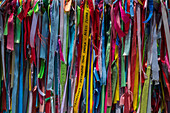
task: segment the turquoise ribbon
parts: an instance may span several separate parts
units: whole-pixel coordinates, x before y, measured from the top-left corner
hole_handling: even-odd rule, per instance
[[[56,52],[54,63],[55,70],[54,68],[55,81],[54,86],[55,84],[55,95],[59,95],[59,80],[58,80],[60,76],[60,64],[59,66],[60,62],[59,50],[57,49],[58,52]]]
[[[22,107],[23,103],[23,44],[24,34],[23,27],[24,29],[23,24],[23,20],[22,23],[22,28],[21,29],[22,33],[20,34],[22,34],[21,43],[21,53],[20,57],[21,55],[20,60],[21,60],[20,63],[21,61],[20,66],[20,71],[19,84],[19,95],[18,99],[19,97],[18,109],[18,113],[22,113],[23,111],[23,105]]]
[[[46,11],[43,15],[42,24],[42,33],[41,40],[42,38],[41,43],[40,54],[40,58],[45,59],[47,59],[47,50],[48,42],[47,44],[49,32],[48,25],[48,15]]]
[[[69,45],[70,48],[69,50],[68,63],[70,67],[71,65],[72,58],[73,54],[72,56],[73,52],[73,46],[75,34],[75,25],[74,25],[69,29],[71,29],[70,32],[70,39],[71,37],[70,42],[70,47]]]

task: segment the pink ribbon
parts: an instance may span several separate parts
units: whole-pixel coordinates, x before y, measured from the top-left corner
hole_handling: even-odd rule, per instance
[[[64,62],[64,59],[61,46],[61,41],[62,40],[58,39],[59,48],[60,56],[60,60]]]
[[[11,50],[12,52],[14,49],[14,31],[13,18],[13,14],[12,12],[8,20],[8,29],[7,42],[7,49]]]

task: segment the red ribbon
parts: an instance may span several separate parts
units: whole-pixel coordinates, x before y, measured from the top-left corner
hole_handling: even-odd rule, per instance
[[[136,43],[137,29],[137,23],[136,8],[136,2],[134,2],[134,16],[133,31],[133,35],[132,44],[131,59],[131,89],[132,93],[134,89],[134,82],[135,74],[136,60]]]
[[[26,17],[28,12],[30,8],[30,6],[31,0],[27,0],[27,2],[24,2],[23,5],[23,9],[19,14],[17,17],[18,17],[21,22],[25,17]]]

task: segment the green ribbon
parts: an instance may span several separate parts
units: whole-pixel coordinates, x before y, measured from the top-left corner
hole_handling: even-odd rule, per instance
[[[110,40],[111,42],[110,38],[111,28],[111,23],[110,21],[110,26],[108,32],[106,33],[108,36],[107,44],[106,51],[106,70],[108,67],[109,62],[110,50]]]
[[[101,98],[101,113],[104,113],[104,109],[105,99],[105,85],[102,85]]]
[[[112,63],[112,76],[111,77],[112,81],[111,86],[112,84],[112,101],[113,101],[115,93],[116,86],[117,82],[117,66],[115,62],[117,61],[115,59]],[[113,107],[107,107],[107,113],[110,113],[111,112],[111,108]]]
[[[40,71],[38,75],[38,78],[42,79],[43,75],[44,75],[45,65],[45,60],[43,59],[41,59],[41,64]]]
[[[150,80],[151,66],[148,66],[146,73],[147,77],[147,78],[144,83],[143,89],[142,93],[143,91],[142,95],[141,104],[141,108],[140,109],[141,113],[147,113],[147,108],[148,98],[149,86]]]
[[[80,21],[80,8],[81,7],[77,6],[77,27],[79,25]]]
[[[124,41],[124,39],[122,36],[122,41],[121,54],[121,87],[125,87],[126,85],[125,75],[125,71],[124,58],[123,54],[124,50],[124,43],[123,45]],[[123,25],[123,21],[121,18],[121,27],[122,31],[124,26]],[[122,6],[124,4],[123,2]]]
[[[123,47],[124,48],[123,42],[124,38],[122,36],[122,42],[121,55],[121,87],[125,87],[126,86],[125,73],[125,65],[123,53],[124,51]]]
[[[28,16],[32,16],[34,10],[34,13],[37,13],[39,10],[39,5],[37,5],[41,2],[39,1],[35,4],[34,8],[32,8],[28,13],[27,12]]]
[[[7,37],[8,33],[8,21],[9,17],[8,16],[6,23],[4,31],[4,35],[6,35]]]
[[[21,29],[21,23],[18,17],[16,16],[16,20],[15,31],[14,43],[20,43]],[[20,6],[17,10],[17,15],[22,11],[22,6]]]

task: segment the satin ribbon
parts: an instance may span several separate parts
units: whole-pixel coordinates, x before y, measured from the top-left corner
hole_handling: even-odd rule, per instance
[[[13,13],[11,13],[8,20],[8,29],[7,42],[7,49],[11,50],[12,52],[14,49],[14,24],[13,17]]]
[[[107,100],[105,103],[105,106],[106,107],[106,103],[107,101],[107,108],[109,107],[110,108],[112,105],[112,85],[111,80],[112,82],[111,75],[111,63],[112,63],[111,59],[112,55],[111,56],[112,50],[111,51],[112,48],[111,47],[108,49],[110,49],[109,53],[110,52],[109,58],[109,62],[108,66],[109,64],[108,68],[108,72],[107,75],[108,73],[107,78],[107,84],[106,88],[107,92],[106,90]],[[110,43],[110,46],[113,46],[112,45],[112,40],[111,42],[112,38],[112,36],[110,40],[109,39]],[[111,23],[110,25],[110,29],[108,30],[111,30]],[[105,112],[109,109],[106,110],[106,108],[105,108]]]
[[[169,28],[167,23],[168,23],[167,15],[166,12],[165,7],[162,0],[161,1],[161,7],[163,22],[164,28],[166,37],[166,41],[167,45],[169,45],[170,43],[170,39],[169,36],[170,38]],[[169,60],[170,58],[170,46],[168,46],[167,47],[168,52]]]
[[[137,103],[138,91],[139,77],[139,50],[137,50],[136,58],[136,62],[135,75],[134,83],[135,83],[134,87],[133,98],[133,108],[135,112],[137,108]],[[138,46],[138,48],[139,48],[139,47]]]
[[[118,47],[116,44],[115,53],[115,57],[117,68],[117,79],[115,92],[114,97],[113,103],[116,104],[119,100],[119,71],[118,73],[119,69],[119,64],[118,51]]]
[[[86,63],[87,53],[88,42],[89,30],[89,24],[90,20],[89,22],[90,18],[89,9],[87,2],[87,0],[85,2],[84,16],[85,18],[83,20],[83,35],[82,50],[81,56],[80,69],[79,81],[78,85],[79,84],[77,89],[74,101],[74,112],[77,113],[78,111],[78,106],[80,98],[80,95],[82,90],[84,79],[85,72],[86,66],[85,61]]]
[[[63,45],[64,45],[62,49],[63,51],[63,55],[65,63],[66,65],[67,55],[67,43],[66,45],[67,41],[67,24],[68,26],[67,21],[67,17],[68,19],[67,13],[64,13],[64,27],[63,31],[64,29],[63,34],[64,32],[63,37]],[[67,71],[66,69],[65,71]],[[65,74],[65,76],[66,76],[66,75]]]
[[[30,39],[30,46],[33,48],[35,48],[35,37],[37,25],[38,18],[38,14],[34,13],[33,14],[33,20],[31,26]]]
[[[114,20],[117,20],[117,21],[114,21],[114,25],[115,29],[117,32],[119,36],[120,37],[124,37],[125,35],[125,33],[123,32],[118,24],[118,21],[119,19],[120,21],[119,17],[120,19],[119,14],[119,10],[118,9],[119,7],[118,2],[117,2],[114,8]],[[121,11],[122,11],[122,10],[121,9]]]
[[[133,37],[132,44],[131,59],[131,73],[130,71],[131,75],[131,90],[133,93],[134,85],[135,71],[134,72],[136,65],[136,41],[137,31],[136,30],[137,26],[137,22],[136,7],[136,2],[134,2],[134,21],[133,25],[134,23],[133,30]]]
[[[58,30],[59,14],[59,9],[58,4],[59,6],[58,0],[55,1],[55,0],[52,2],[52,7],[51,22],[51,33],[50,44],[49,59],[48,75],[47,86],[47,90],[52,90],[52,84],[54,72],[54,54],[57,43],[58,37]]]
[[[102,87],[101,92],[101,104],[100,108],[101,106],[100,111],[103,113],[104,113],[104,109],[105,97],[105,91],[104,93],[105,89],[105,85],[100,86]]]
[[[60,58],[59,49],[59,43],[57,47],[57,52],[55,53],[54,66],[55,67],[56,67],[54,70],[54,87],[53,85],[54,89],[55,93],[54,92],[54,97],[55,101],[53,105],[51,106],[54,106],[54,112],[60,111],[60,105],[59,107],[60,103],[59,99],[60,100],[59,98],[60,94],[59,89],[60,85],[59,80],[60,82],[60,64],[59,63],[60,61],[59,56]]]
[[[3,17],[1,10],[0,12],[0,41],[2,41],[3,35],[3,20],[2,15]]]
[[[61,91],[61,96],[60,100],[62,103],[62,101],[64,90],[65,83],[67,74],[67,64],[66,66],[67,62],[67,58],[68,44],[68,38],[67,37],[68,33],[67,26],[69,26],[69,24],[67,22],[68,18],[67,20],[68,16],[67,13],[64,12],[64,20],[63,24],[64,22],[63,35],[63,49],[62,47],[63,53],[63,61],[61,61],[60,66],[61,66],[60,71],[60,77]]]
[[[111,77],[112,83],[111,81],[112,91],[112,103],[115,96],[116,87],[117,81],[117,66],[115,62],[117,60],[114,60],[111,65],[111,70],[112,76]],[[111,111],[111,107],[108,107],[107,110],[107,112]]]
[[[24,18],[26,18],[28,12],[30,8],[30,6],[31,0],[27,0],[27,2],[23,2],[22,0],[20,2],[20,6],[23,6],[23,9],[22,10],[17,16],[21,22]]]
[[[65,111],[64,110],[64,108],[66,101],[65,103],[67,89],[68,79],[68,74],[70,73],[67,73],[66,80],[65,84],[64,89],[63,97],[61,107],[61,112]],[[68,67],[68,69],[67,72],[69,69]]]
[[[1,45],[1,50],[2,60],[1,58],[2,62],[3,74],[4,85],[3,89],[4,88],[6,87],[7,89],[6,82],[6,73],[5,62],[5,58],[4,49],[4,45],[5,41],[4,43],[4,37],[2,33],[3,38],[2,36]]]
[[[110,26],[108,31],[106,33],[108,36],[108,38],[106,46],[106,70],[108,68],[110,55],[110,50],[111,46],[110,48],[111,44],[110,45],[111,40],[110,37],[111,37],[110,35],[111,31],[111,23],[110,21]]]
[[[74,53],[73,55],[74,48],[73,45],[74,47],[74,43],[75,31],[75,25],[73,25],[70,30],[70,35],[71,33],[70,38],[70,47],[68,57],[68,63],[71,68],[72,59],[73,61],[73,57]]]
[[[125,87],[126,86],[126,82],[125,69],[125,59],[123,55],[123,50],[124,52],[123,47],[124,49],[123,43],[124,39],[122,37],[122,42],[121,55],[121,87]]]
[[[23,111],[23,105],[22,107],[23,103],[23,44],[24,40],[23,42],[24,35],[23,37],[24,33],[23,28],[24,30],[23,26],[24,28],[23,24],[23,20],[22,22],[21,29],[21,35],[22,33],[21,38],[21,51],[20,62],[21,60],[20,66],[21,64],[20,69],[19,84],[19,96],[18,109],[18,113],[22,113]]]
[[[129,54],[131,42],[131,22],[129,25],[129,31],[125,38],[125,46],[123,55],[126,56],[130,55]]]
[[[148,93],[148,97],[147,108],[147,113],[151,113],[151,87],[152,81],[150,81],[148,91],[149,89]]]
[[[67,77],[66,79],[68,72],[67,74],[68,70],[66,69],[67,67],[66,63],[67,65],[68,51],[68,44],[69,30],[69,17],[68,19],[67,17],[66,22],[68,24],[63,24],[65,25],[64,28],[65,32],[64,30],[64,41],[63,45],[67,45],[63,47],[63,55],[65,60],[64,61],[66,62],[62,62],[61,60],[60,76],[61,80],[60,78],[61,90],[62,90],[61,93],[61,97],[60,101],[62,102],[61,109],[61,111],[66,111],[67,109],[66,103],[67,99],[66,95],[65,97],[64,94],[65,93],[66,93],[65,89],[65,85],[69,83],[67,83],[68,79],[66,82]],[[66,15],[65,13],[64,16]],[[66,16],[68,17],[68,15]],[[66,34],[66,38],[65,36]]]
[[[87,75],[87,79],[86,92],[86,113],[90,113],[90,87],[91,83],[90,85],[91,80],[90,82],[91,76],[91,65],[92,61],[91,63],[92,54],[91,43],[91,38],[90,40],[89,38],[90,42],[88,49],[89,50],[88,53],[88,66]]]
[[[125,93],[121,96],[119,105],[122,106],[120,105],[124,105],[124,111],[122,112],[129,112],[130,111],[131,103],[132,99],[133,101],[133,96],[132,92],[129,92],[126,86],[125,89]]]
[[[106,68],[105,65],[106,67],[105,60],[105,23],[104,25],[105,20],[105,16],[104,12],[105,14],[104,9],[105,9],[104,6],[104,1],[103,4],[103,14],[102,27],[102,40],[101,38],[102,42],[102,46],[101,44],[102,48],[102,76],[101,83],[102,85],[106,85]]]
[[[80,8],[81,8],[80,12],[80,16],[81,20],[80,18],[79,31],[79,39],[78,42],[79,40],[78,46],[77,48],[79,48],[76,50],[81,51],[82,46],[81,48],[82,44],[82,39],[83,33],[82,35],[83,31],[83,17],[84,7],[84,3],[82,0],[81,4]],[[79,67],[80,64],[81,52],[78,52],[78,67]],[[79,76],[80,70],[78,69],[78,74],[77,79],[79,82]],[[77,81],[77,86],[75,87],[78,87],[78,83]]]
[[[31,113],[32,112],[33,102],[33,90],[32,92],[33,84],[33,64],[30,64],[29,71],[29,111],[27,112]]]
[[[14,78],[14,84],[12,92],[12,113],[16,113],[16,107],[17,101],[16,103],[17,98],[18,84],[19,69],[19,46],[20,48],[19,44],[15,44],[15,63]]]
[[[40,51],[40,58],[45,59],[46,61],[47,57],[47,45],[48,41],[47,43],[48,39],[49,32],[48,23],[48,16],[46,11],[43,15],[42,20],[42,27],[43,25],[42,30],[41,42]]]
[[[39,79],[38,79],[38,74],[39,74],[39,56],[40,56],[40,40],[38,36],[36,38],[37,38],[37,43],[36,43],[36,46],[37,46],[36,52],[37,54],[36,55],[37,55],[36,58],[37,59],[36,65],[37,64],[37,76],[36,76],[36,79],[37,79],[37,88],[38,88],[38,92],[39,92],[39,94],[41,94],[39,95],[40,96],[40,100],[42,100],[42,95],[44,98],[45,94],[41,91],[41,89],[40,90]],[[40,18],[40,15],[38,15],[39,17],[38,16],[39,20],[38,21],[39,23],[38,24],[39,26],[38,26],[38,31],[41,28],[41,23],[40,22],[41,22],[41,18]],[[40,95],[41,95],[41,96]]]
[[[16,21],[15,25],[16,23],[15,28],[15,32],[14,35],[15,33],[14,42],[16,43],[20,43],[21,31],[21,23],[18,17],[16,17]],[[17,14],[19,14],[22,10],[22,6],[20,6],[17,10]]]
[[[27,106],[27,102],[29,87],[29,77],[28,79],[29,75],[29,62],[27,59],[26,63],[27,61],[26,66],[26,71],[25,75],[26,73],[25,78],[24,91],[23,95],[24,93],[23,98],[23,111],[21,112],[26,112],[27,108],[26,110]]]
[[[148,101],[147,103],[148,99],[148,95],[150,80],[150,74],[151,68],[149,65],[147,68],[146,74],[148,78],[146,79],[143,87],[143,92],[142,90],[143,94],[142,92],[141,106],[140,110],[142,113],[146,113],[147,111],[147,105]]]
[[[10,81],[10,73],[11,65],[10,67],[11,63],[11,61],[10,54],[11,56],[11,51],[6,51],[6,87],[7,85],[6,92],[6,108],[8,113],[10,109],[10,92],[11,94],[10,89],[10,84],[11,86]]]
[[[72,35],[72,39],[73,41],[73,35],[74,37],[74,42],[71,43],[73,43],[73,47],[72,45],[73,48],[71,48],[73,51],[74,52],[70,54],[72,54],[71,66],[70,73],[71,86],[72,87],[70,88],[74,90],[71,90],[71,97],[70,101],[71,99],[71,105],[72,106],[74,102],[73,103],[75,92],[75,83],[77,75],[76,76],[73,72],[72,74],[73,70],[73,64],[75,53],[76,42],[77,36],[77,15],[76,17],[77,13],[77,1],[75,1],[75,10],[74,15],[75,13],[74,17],[75,15],[75,29]],[[73,113],[73,108],[71,106],[71,113],[72,111]],[[74,26],[73,27],[74,29]]]
[[[148,2],[149,2],[148,6],[149,4],[149,15],[148,18],[142,23],[147,23],[151,18],[153,14],[153,0],[149,0]]]
[[[93,70],[94,66],[93,68],[94,60],[94,59],[93,55],[94,57],[93,52],[92,40],[91,43],[91,73],[88,74],[91,75],[90,78],[91,76],[90,81],[90,113],[94,112],[93,111],[93,97],[94,99],[93,94]]]
[[[62,0],[59,2],[61,3],[60,6],[60,35],[61,45],[63,45],[64,29],[64,2],[66,1]]]
[[[155,21],[156,17],[156,15],[154,12],[153,16],[154,18],[153,22],[154,20],[152,30],[153,36],[152,34],[153,39],[152,37],[153,41],[151,42],[153,42],[152,49],[152,56],[153,54],[152,61],[152,80],[157,81],[159,81],[159,68],[158,63],[157,48],[157,40],[156,25],[156,19]]]

